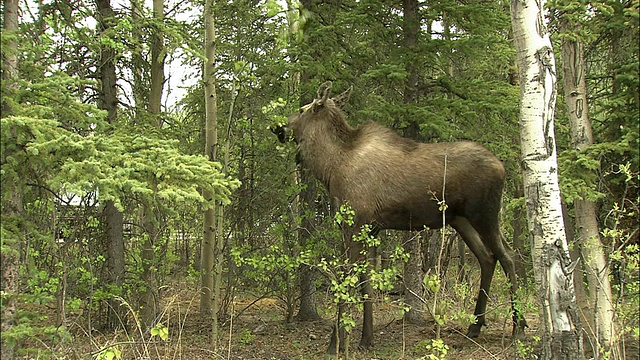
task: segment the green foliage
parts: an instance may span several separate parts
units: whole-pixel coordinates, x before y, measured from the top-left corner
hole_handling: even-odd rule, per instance
[[[97,360],[108,360],[121,359],[122,357],[122,353],[118,346],[114,345],[109,347],[94,355],[94,359]]]
[[[417,354],[421,354],[428,353],[418,359],[425,360],[444,360],[447,358],[446,356],[449,350],[449,346],[444,343],[442,339],[432,339],[430,340],[422,340],[416,345],[413,352]]]
[[[161,323],[156,324],[150,331],[151,337],[157,336],[159,337],[164,341],[168,340],[169,333],[169,329]]]
[[[247,328],[243,328],[240,332],[237,337],[237,341],[244,346],[251,345],[255,339],[255,335],[249,330]]]
[[[537,357],[535,347],[532,345],[524,342],[518,339],[519,340],[515,340],[516,354],[518,359],[531,359]],[[540,342],[540,336],[533,336],[535,342],[538,343]]]

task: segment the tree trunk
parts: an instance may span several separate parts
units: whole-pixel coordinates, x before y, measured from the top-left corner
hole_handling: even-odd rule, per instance
[[[586,194],[582,194],[583,198],[574,200],[577,240],[581,245],[583,263],[585,267],[590,295],[590,307],[593,311],[595,328],[591,335],[595,337],[598,346],[594,346],[595,358],[600,358],[600,351],[607,352],[611,351],[611,359],[620,359],[620,351],[615,342],[616,334],[614,319],[614,307],[607,263],[599,233],[599,229],[595,202],[586,200]],[[593,135],[588,111],[583,44],[579,41],[565,36],[562,40],[562,51],[565,100],[567,107],[571,132],[571,141],[573,148],[579,151],[585,151],[593,142]],[[565,33],[578,30],[568,17],[561,17],[561,32]]]
[[[211,207],[204,212],[204,234],[201,249],[201,288],[200,311],[202,315],[211,315],[212,327],[211,341],[213,352],[217,347],[217,335],[218,326],[217,309],[214,305],[213,298],[214,289],[216,249],[217,249],[216,236],[217,203],[212,193],[204,192],[203,197],[212,202]],[[205,29],[204,46],[206,60],[204,66],[205,102],[205,155],[211,161],[217,161],[217,105],[215,67],[215,60],[216,52],[215,43],[214,0],[206,0],[204,17],[205,21]]]
[[[157,316],[160,311],[160,301],[156,278],[156,271],[157,265],[155,250],[155,245],[158,238],[158,220],[152,203],[143,202],[143,224],[147,234],[143,244],[141,253],[143,273],[142,278],[146,286],[141,295],[140,309],[141,322],[146,329],[153,327]],[[159,27],[154,27],[152,36],[150,72],[151,76],[151,81],[149,95],[148,111],[154,118],[154,125],[158,128],[163,127],[160,118],[161,104],[164,81],[164,58],[161,54],[163,50],[162,32]],[[164,0],[153,0],[153,16],[156,23],[164,22]]]
[[[125,271],[123,224],[123,214],[115,206],[114,201],[107,201],[104,208],[103,212],[106,228],[105,235],[107,250],[107,271],[106,278],[103,283],[105,287],[109,285],[116,289],[121,289],[124,283]],[[108,310],[106,321],[104,325],[107,330],[114,330],[121,327],[126,327],[126,309],[120,301],[112,297],[108,302]]]
[[[123,227],[123,215],[115,206],[114,201],[106,201],[103,214],[106,224],[106,231],[105,236],[107,256],[107,274],[102,283],[106,286],[110,286],[116,289],[122,289],[125,273],[125,265]],[[100,58],[98,70],[100,81],[100,95],[98,101],[98,107],[107,111],[107,121],[111,124],[115,123],[117,116],[117,97],[116,80],[115,51],[108,46],[103,45],[100,50]],[[109,331],[121,326],[126,326],[126,309],[120,305],[120,301],[113,298],[109,300],[107,317],[105,326]],[[95,0],[98,11],[98,29],[102,32],[108,31],[115,17],[110,0]]]
[[[17,88],[14,81],[18,79],[18,75],[17,52],[18,44],[16,40],[7,41],[6,47],[3,46],[2,58],[3,62],[2,73],[2,79],[4,87],[8,90],[14,90]],[[14,33],[18,31],[19,7],[19,0],[4,0],[3,4],[4,16],[3,23],[4,21],[3,31],[5,32]],[[4,100],[1,105],[2,107],[1,111],[2,117],[8,116],[12,110],[9,105]],[[2,94],[6,96],[8,94]]]
[[[541,296],[542,308],[541,318],[544,324],[541,359],[583,359],[582,332],[578,316],[572,274],[575,264],[571,264],[564,228],[558,178],[554,128],[554,112],[556,92],[555,60],[543,13],[545,1],[523,0],[511,0],[511,16],[520,73],[522,98],[521,102],[520,125],[523,175],[529,232],[532,240],[532,253],[536,285]]]
[[[297,201],[297,212],[296,216],[300,216],[300,227],[297,232],[298,240],[301,249],[306,249],[309,240],[316,225],[314,218],[306,215],[309,214],[316,214],[318,210],[315,202],[318,192],[315,180],[308,171],[302,168],[298,168],[296,174],[301,183],[306,185],[300,191]],[[312,321],[320,318],[315,301],[315,294],[316,290],[314,281],[316,272],[310,267],[304,263],[299,267],[300,305],[296,318],[301,321]],[[295,25],[300,23],[297,19],[290,22],[289,30],[292,38],[302,41],[302,35],[307,31],[312,31],[311,27],[315,26],[313,19],[304,22],[301,28]],[[303,70],[294,80],[292,86],[292,90],[301,90],[298,85],[308,83],[311,76],[307,70]],[[316,6],[316,2],[309,0],[301,0],[299,10],[298,19],[303,16],[303,9],[313,13],[317,11]],[[320,59],[325,54],[320,54],[312,50],[310,56]],[[300,106],[304,105],[308,102],[304,95],[300,95]]]
[[[148,203],[143,204],[142,219],[142,224],[146,234],[141,250],[142,270],[142,277],[145,287],[141,294],[139,306],[139,312],[143,329],[149,329],[153,327],[159,310],[159,296],[155,269],[157,265],[155,259],[155,251],[154,247],[158,237],[158,224],[156,215],[153,211],[153,207]]]
[[[306,215],[307,210],[312,208],[314,215],[316,211],[315,201],[316,190],[315,181],[309,172],[303,169],[299,169],[295,173],[302,184],[307,184],[306,188],[302,189],[298,197],[294,216],[301,217],[300,227],[297,232],[298,239],[301,249],[306,249],[308,241],[315,227],[315,220],[311,217]],[[312,321],[320,319],[315,302],[315,295],[316,289],[314,281],[314,273],[312,267],[306,264],[301,264],[299,269],[300,283],[300,305],[296,318],[301,321]],[[295,225],[295,220],[291,222]]]
[[[151,62],[150,66],[151,80],[149,106],[148,111],[153,114],[160,114],[163,87],[165,79],[164,74],[165,55],[164,54],[163,35],[160,28],[156,27],[153,31],[151,42]],[[164,0],[153,0],[153,16],[155,21],[159,24],[164,21]]]
[[[573,220],[568,214],[568,206],[563,202],[562,207],[564,222],[565,232],[568,244],[570,244],[570,254],[572,261],[577,262],[576,268],[573,273],[573,279],[576,296],[576,301],[579,311],[581,322],[583,328],[592,329],[594,328],[593,322],[594,318],[588,315],[593,313],[593,310],[590,310],[588,304],[588,298],[586,294],[583,262],[581,259],[581,244],[576,241],[575,232],[575,225]]]
[[[404,292],[404,303],[409,306],[409,310],[404,313],[404,321],[416,325],[426,325],[424,313],[423,296],[423,279],[424,275],[422,270],[422,252],[421,247],[423,232],[405,232],[406,236],[404,250],[410,256],[404,267],[404,271],[403,275],[405,291]]]
[[[406,115],[404,120],[407,126],[404,130],[404,136],[418,140],[420,136],[419,122],[412,115],[411,107],[415,106],[418,96],[417,89],[418,75],[418,68],[413,58],[419,34],[420,18],[418,10],[419,6],[418,0],[403,0],[402,4],[403,8],[403,45],[405,53],[405,68],[407,72],[407,78],[403,95],[404,103],[407,108]],[[421,310],[423,306],[420,296],[422,292],[422,282],[423,278],[422,269],[421,234],[409,233],[405,245],[405,250],[410,256],[405,266],[404,273],[404,283],[405,291],[404,300],[410,309],[403,314],[406,322],[422,325],[425,319]]]
[[[17,235],[15,241],[11,241],[3,234],[2,244],[0,256],[0,270],[1,275],[0,282],[2,293],[2,299],[0,319],[0,329],[3,334],[12,329],[15,324],[15,320],[17,309],[17,303],[16,294],[19,288],[19,251],[20,241]],[[3,62],[2,75],[3,87],[13,90],[16,88],[14,81],[18,79],[17,54],[18,42],[14,40],[7,43],[2,52]],[[3,6],[4,14],[4,32],[15,33],[18,29],[19,7],[18,0],[4,0]],[[10,216],[17,215],[21,212],[23,202],[21,193],[13,183],[13,189],[9,206],[2,205],[3,215],[3,222]],[[7,342],[3,335],[0,347],[0,358],[10,360],[14,358],[15,348],[13,344]],[[7,117],[12,111],[8,103],[2,101],[1,117]],[[3,158],[3,165],[7,159]],[[3,188],[7,185],[3,183]]]

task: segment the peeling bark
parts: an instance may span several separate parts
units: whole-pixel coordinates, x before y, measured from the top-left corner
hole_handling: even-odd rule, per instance
[[[542,359],[583,359],[582,333],[577,311],[572,275],[575,265],[570,258],[564,227],[558,177],[554,130],[554,114],[556,94],[556,79],[555,58],[543,15],[544,1],[528,0],[511,0],[511,15],[520,73],[522,98],[520,118],[522,165],[529,233],[531,241],[535,280],[542,301],[542,317],[544,324]]]

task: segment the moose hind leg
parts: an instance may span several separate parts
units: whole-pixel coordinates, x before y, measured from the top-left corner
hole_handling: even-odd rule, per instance
[[[467,332],[467,336],[471,338],[475,338],[479,336],[482,326],[485,325],[485,316],[487,303],[493,275],[495,270],[496,260],[493,255],[483,243],[479,234],[467,219],[463,217],[455,217],[449,224],[460,234],[464,241],[479,261],[481,272],[481,278],[480,287],[474,312],[476,318],[476,322],[470,325]]]
[[[502,268],[510,283],[510,292],[511,290],[510,298],[513,317],[513,325],[512,338],[515,339],[521,338],[524,334],[524,328],[528,326],[524,318],[523,314],[520,314],[517,308],[516,302],[516,298],[518,290],[518,280],[515,268],[515,253],[501,235],[498,233],[498,238],[501,242],[496,242],[497,246],[493,251]]]

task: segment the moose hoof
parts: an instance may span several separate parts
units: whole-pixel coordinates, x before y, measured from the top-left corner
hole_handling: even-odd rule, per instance
[[[479,324],[477,323],[469,326],[466,336],[470,338],[477,338],[479,335],[481,331],[483,324]]]
[[[520,340],[524,339],[524,336],[525,328],[528,328],[528,324],[527,324],[526,320],[522,319],[516,323],[514,323],[512,334],[512,340]]]

